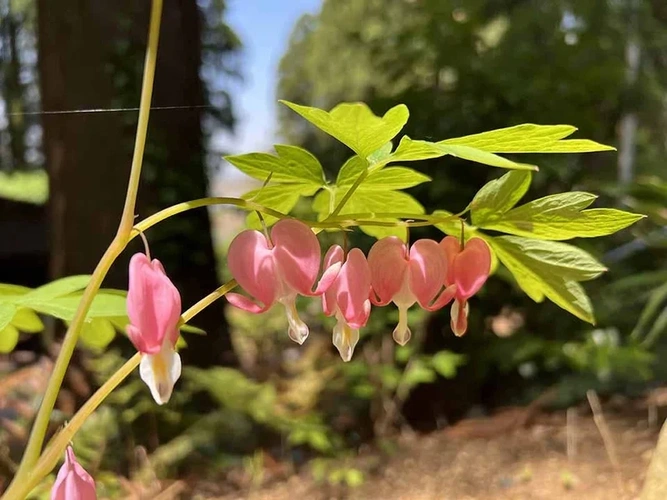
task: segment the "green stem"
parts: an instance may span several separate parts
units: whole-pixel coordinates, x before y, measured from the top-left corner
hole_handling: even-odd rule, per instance
[[[365,179],[368,175],[368,167],[360,174],[352,185],[347,191],[341,200],[334,209],[329,216],[328,219],[337,216],[344,207],[356,190]]]
[[[311,221],[296,218],[310,227],[317,228],[339,228],[352,227],[361,225],[387,227],[405,226],[410,227],[420,227],[443,223],[459,218],[462,214],[455,214],[444,216],[437,216],[421,214],[410,214],[394,212],[368,213],[347,214],[336,216],[331,216],[325,221]],[[151,227],[168,218],[192,209],[208,206],[219,205],[232,205],[250,211],[257,211],[279,219],[294,218],[290,216],[263,206],[248,200],[229,197],[208,197],[180,203],[162,210],[148,217],[135,225],[130,236],[130,240]],[[412,219],[416,222],[400,222],[384,221],[375,219],[397,219]]]
[[[67,424],[51,441],[33,469],[24,479],[21,483],[13,484],[6,494],[4,500],[25,498],[39,482],[53,470],[64,454],[66,448],[87,419],[101,404],[112,391],[140,364],[141,354],[137,353],[131,358],[109,378],[77,412]],[[220,287],[196,303],[183,313],[179,325],[186,323],[215,301],[223,296],[236,286],[235,280],[231,280]]]
[[[19,468],[3,499],[7,500],[23,498],[15,494],[17,485],[22,484],[34,474],[34,467],[40,455],[53,408],[78,338],[79,333],[91,304],[102,282],[113,262],[123,250],[129,239],[133,221],[147,128],[154,77],[162,9],[162,0],[154,0],[152,4],[146,60],[144,71],[135,149],[125,203],[117,234],[97,266],[85,291],[66,334],[38,412]]]

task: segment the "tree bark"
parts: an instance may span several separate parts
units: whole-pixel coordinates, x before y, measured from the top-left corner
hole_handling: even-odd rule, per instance
[[[46,162],[50,176],[50,269],[52,277],[91,272],[115,233],[122,208],[128,176],[137,118],[136,112],[86,113],[44,116],[43,122]],[[39,65],[43,110],[70,110],[92,108],[136,107],[138,102],[150,2],[106,0],[39,0]],[[192,109],[183,111],[154,111],[151,116],[137,211],[141,219],[168,205],[207,195],[200,110]],[[200,19],[196,2],[188,0],[166,0],[156,73],[153,106],[202,104]],[[180,215],[147,232],[153,255],[161,260],[181,293],[185,308],[219,286],[207,210],[199,209]],[[183,354],[187,362],[202,366],[231,361],[231,347],[221,303],[217,303],[196,318],[194,323],[207,331],[207,337],[188,336],[189,348]],[[111,269],[104,286],[127,288],[127,265],[129,251]],[[131,251],[140,251],[141,245],[132,243]]]

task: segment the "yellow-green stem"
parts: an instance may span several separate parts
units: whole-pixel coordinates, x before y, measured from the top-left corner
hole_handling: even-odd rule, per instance
[[[64,428],[53,438],[31,472],[25,476],[23,481],[17,484],[7,491],[5,498],[24,498],[45,477],[52,471],[64,454],[66,448],[86,420],[100,405],[113,390],[139,365],[141,358],[141,353],[136,353],[103,384],[93,395],[77,412]],[[179,324],[185,324],[216,300],[222,297],[237,285],[235,280],[231,280],[220,287],[196,303],[183,313]]]
[[[97,266],[85,291],[66,334],[38,412],[19,468],[3,499],[8,500],[24,498],[16,493],[16,485],[24,484],[27,478],[35,473],[34,466],[39,458],[54,405],[77,341],[78,335],[94,297],[99,289],[109,269],[129,240],[134,218],[134,214],[148,123],[156,61],[162,8],[162,0],[153,0],[151,12],[147,52],[143,78],[139,116],[134,155],[125,203],[117,234]]]

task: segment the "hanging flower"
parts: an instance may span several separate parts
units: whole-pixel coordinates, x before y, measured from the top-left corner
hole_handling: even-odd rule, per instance
[[[59,471],[55,482],[52,488],[50,500],[97,500],[95,483],[93,479],[77,461],[71,446],[67,446],[65,461]]]
[[[393,333],[393,337],[398,344],[405,345],[412,336],[407,321],[407,311],[416,301],[424,309],[434,311],[446,305],[454,296],[455,286],[448,286],[442,291],[442,277],[447,273],[447,262],[441,247],[434,240],[422,239],[415,242],[410,249],[396,236],[384,237],[375,243],[369,252],[368,261],[370,267],[372,287],[371,300],[374,304],[381,306],[393,301],[399,311],[399,322]]]
[[[337,245],[333,245],[324,257],[324,268],[328,269],[342,265],[332,284],[322,296],[323,310],[327,316],[336,316],[337,322],[333,330],[333,342],[345,362],[350,361],[355,347],[359,339],[359,329],[366,325],[370,314],[371,304],[369,298],[371,287],[371,278],[369,265],[362,251],[357,248],[352,249],[348,254],[345,262],[343,249]]]
[[[445,286],[456,286],[455,300],[451,309],[451,327],[456,336],[461,336],[467,331],[467,319],[469,310],[468,299],[479,291],[489,276],[491,265],[491,253],[487,243],[482,238],[472,238],[463,245],[457,237],[447,236],[439,243],[445,252],[448,264],[444,282]]]
[[[140,376],[148,386],[155,401],[161,405],[169,400],[175,383],[181,375],[181,358],[174,349],[179,336],[178,325],[181,313],[181,299],[178,290],[167,276],[161,263],[157,259],[150,261],[148,254],[138,253],[131,258],[129,269],[129,288],[127,298],[127,311],[131,323],[127,328],[128,336],[142,356],[140,367]]]
[[[261,232],[254,230],[246,230],[237,235],[230,245],[228,253],[228,264],[230,272],[240,286],[250,294],[257,302],[236,293],[227,293],[227,300],[234,306],[252,313],[261,313],[266,311],[277,301],[285,307],[289,326],[288,333],[291,339],[300,344],[305,341],[309,333],[308,326],[300,319],[296,307],[296,295],[312,296],[321,295],[331,284],[339,270],[340,264],[331,267],[323,275],[316,290],[312,290],[319,273],[321,257],[321,251],[318,239],[308,226],[296,220],[284,219],[275,224],[271,230],[270,240]]]

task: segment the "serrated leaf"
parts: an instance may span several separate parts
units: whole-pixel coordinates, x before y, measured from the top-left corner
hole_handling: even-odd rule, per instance
[[[524,196],[530,185],[532,177],[531,172],[514,170],[509,172],[497,179],[490,181],[479,190],[470,205],[471,211],[471,220],[474,225],[480,226],[486,221],[500,219],[503,214],[515,206],[518,201]]]
[[[86,347],[96,350],[102,350],[108,346],[113,340],[115,338],[116,332],[111,321],[103,318],[94,318],[89,322],[85,322],[82,327],[80,332],[79,341]]]
[[[0,330],[0,353],[9,353],[13,351],[17,344],[19,339],[19,332],[13,325],[7,324],[4,328]]]
[[[531,214],[525,211],[518,215],[510,211],[499,221],[484,225],[485,228],[516,235],[548,240],[565,240],[580,237],[592,238],[609,235],[621,230],[633,224],[646,216],[613,209],[602,208],[570,212],[564,210],[547,213],[537,213]]]
[[[38,333],[44,330],[44,324],[36,313],[29,308],[21,307],[16,312],[11,322],[11,324],[20,330],[29,333]]]
[[[323,131],[335,138],[352,149],[356,154],[365,159],[381,148],[398,134],[408,120],[409,112],[406,106],[401,104],[394,107],[387,111],[383,117],[376,116],[365,103],[342,103],[333,108],[330,112],[281,100],[281,102]]]
[[[16,306],[10,303],[0,303],[0,330],[3,330],[6,326],[10,324],[17,310]]]
[[[499,259],[514,276],[519,286],[536,302],[541,302],[545,296],[564,309],[583,320],[594,324],[593,308],[585,292],[578,282],[595,278],[606,269],[591,256],[582,250],[567,244],[507,236],[494,238],[487,238]]]
[[[91,276],[89,275],[77,275],[59,279],[37,288],[25,295],[22,299],[23,302],[31,302],[37,300],[42,300],[67,295],[74,292],[82,290],[87,286]]]
[[[322,167],[316,157],[306,150],[296,146],[284,145],[275,145],[278,156],[267,153],[251,153],[225,157],[225,159],[237,168],[248,175],[264,182],[271,174],[271,181],[278,183],[288,183],[305,184],[319,187],[325,183]]]
[[[494,153],[575,153],[616,150],[615,148],[597,143],[593,141],[582,139],[561,140],[577,131],[576,127],[568,125],[547,125],[523,124],[515,126],[441,141],[438,144],[455,145],[463,145]]]
[[[459,158],[491,166],[508,169],[525,170],[537,171],[538,167],[530,164],[518,163],[492,153],[466,145],[448,144],[437,143],[445,153]]]

